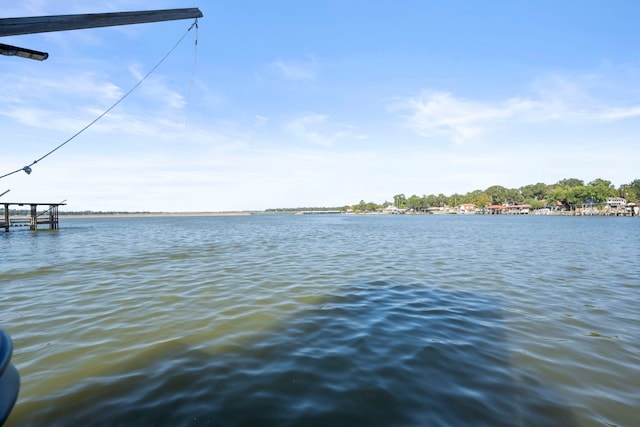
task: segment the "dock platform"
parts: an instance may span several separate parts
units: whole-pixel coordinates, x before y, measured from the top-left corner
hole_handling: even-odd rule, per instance
[[[54,230],[59,228],[59,219],[58,210],[59,206],[66,205],[66,203],[49,203],[5,202],[1,202],[0,205],[4,207],[3,215],[0,219],[0,229],[4,228],[7,233],[12,226],[26,225],[26,221],[28,221],[30,229],[36,231],[39,225],[49,225],[48,229]],[[11,219],[10,210],[10,206],[26,206],[26,205],[30,206],[30,214],[28,218],[23,217],[19,218]],[[47,206],[49,208],[38,214],[38,206]]]

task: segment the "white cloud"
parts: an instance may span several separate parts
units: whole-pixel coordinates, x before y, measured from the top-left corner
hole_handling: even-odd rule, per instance
[[[254,118],[255,119],[254,126],[256,127],[260,127],[265,125],[268,122],[269,118],[261,115],[255,115]]]
[[[317,72],[317,62],[313,56],[309,56],[306,61],[278,59],[270,64],[269,68],[287,80],[310,80],[315,79]]]
[[[440,91],[424,91],[417,96],[400,100],[392,104],[389,111],[403,113],[407,126],[421,136],[427,138],[439,136],[447,137],[458,144],[505,126],[514,128],[520,124],[540,124],[553,122],[574,125],[590,124],[596,122],[603,123],[640,117],[640,104],[636,101],[626,105],[610,105],[602,95],[595,96],[603,82],[592,75],[573,80],[556,76],[536,80],[531,86],[532,94],[528,97],[516,97],[500,101],[490,101],[467,99],[456,97],[452,93]]]
[[[323,146],[329,146],[333,144],[331,138],[323,135],[319,129],[327,122],[328,117],[325,115],[314,113],[308,113],[295,118],[287,123],[285,126],[286,130],[297,138],[304,141]]]
[[[630,118],[636,117],[640,117],[640,106],[632,107],[634,106],[626,108],[611,108],[607,110],[602,112],[599,116],[601,120],[608,121],[612,121]]]
[[[408,111],[407,122],[409,126],[422,136],[427,137],[445,135],[450,137],[458,143],[477,136],[486,130],[491,124],[511,118],[533,107],[532,102],[525,100],[515,99],[500,103],[490,104],[479,101],[460,99],[447,92],[425,92],[416,97],[402,101],[392,106],[391,111]]]
[[[61,75],[42,77],[36,77],[28,75],[17,76],[0,75],[0,92],[11,94],[1,105],[0,114],[11,118],[19,123],[37,128],[56,129],[70,132],[78,130],[96,117],[90,108],[101,109],[101,113],[111,104],[121,97],[123,93],[118,86],[104,77],[90,72],[77,72],[73,76]]]
[[[72,73],[65,69],[54,75],[40,73],[36,76],[31,74],[24,74],[24,69],[21,69],[22,74],[16,75],[14,71],[0,74],[0,88],[3,93],[13,94],[9,102],[32,103],[40,103],[54,99],[53,103],[59,104],[65,100],[71,100],[75,103],[78,97],[94,100],[113,101],[121,97],[124,92],[118,85],[109,80],[107,76],[89,71],[80,71],[76,70]],[[6,103],[8,99],[4,99],[2,103]]]
[[[151,75],[144,80],[136,91],[140,91],[146,98],[157,106],[162,106],[171,109],[182,109],[186,104],[186,100],[183,95],[169,86],[166,81],[165,77],[157,75]],[[137,65],[131,67],[130,70],[137,83],[132,83],[131,87],[141,81],[145,78],[145,74],[139,70]]]
[[[299,115],[284,124],[284,130],[298,141],[302,141],[321,146],[327,147],[332,146],[339,140],[351,137],[355,139],[362,139],[366,137],[359,135],[353,135],[354,126],[330,122],[327,115],[310,112]]]
[[[4,116],[19,124],[36,129],[46,129],[48,134],[54,130],[66,133],[70,136],[83,128],[101,115],[121,99],[126,92],[107,75],[86,71],[75,71],[68,75],[65,70],[61,70],[59,75],[34,76],[29,74],[17,76],[6,73],[0,73],[0,92],[8,94],[0,106],[0,116]],[[162,75],[149,77],[128,97],[92,126],[92,132],[107,132],[122,131],[130,135],[146,135],[166,139],[168,135],[175,136],[181,131],[187,120],[184,110],[187,101],[182,94],[170,86],[164,77]],[[142,74],[132,67],[131,71],[138,80],[142,78]],[[126,91],[133,87],[136,81],[131,79],[131,85]]]

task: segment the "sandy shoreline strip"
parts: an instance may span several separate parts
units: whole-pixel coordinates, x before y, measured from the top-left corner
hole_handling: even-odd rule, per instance
[[[192,217],[215,216],[248,216],[253,214],[251,212],[243,211],[239,211],[237,212],[161,212],[127,213],[79,213],[65,214],[61,212],[59,215],[59,219],[68,218],[123,218],[146,217]]]

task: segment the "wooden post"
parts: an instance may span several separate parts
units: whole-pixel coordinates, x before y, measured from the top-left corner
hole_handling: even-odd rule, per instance
[[[49,212],[49,228],[52,229],[58,229],[58,206],[56,205],[50,205]]]
[[[30,230],[37,230],[37,204],[32,204],[30,205],[31,209],[30,228]]]
[[[4,203],[4,222],[5,232],[8,232],[9,230],[10,223],[9,212],[9,205],[8,203]]]

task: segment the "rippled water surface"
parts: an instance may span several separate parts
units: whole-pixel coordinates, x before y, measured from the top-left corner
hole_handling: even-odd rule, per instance
[[[18,230],[0,234],[0,326],[10,333],[15,344],[13,362],[21,373],[22,389],[7,426],[140,426],[639,426],[640,416],[640,218],[445,216],[356,216],[352,215],[282,216],[257,215],[241,217],[197,217],[77,219],[62,218],[59,232]]]

